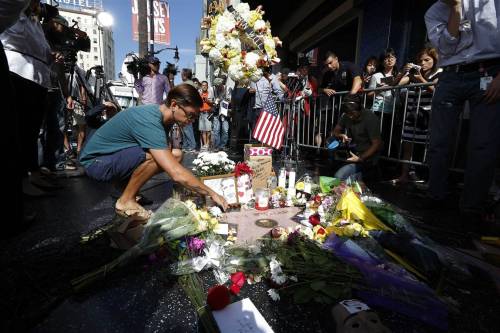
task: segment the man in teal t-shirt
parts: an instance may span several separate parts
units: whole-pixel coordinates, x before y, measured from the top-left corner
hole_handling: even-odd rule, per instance
[[[169,132],[175,122],[181,127],[192,123],[198,115],[202,102],[201,98],[197,90],[188,84],[181,84],[172,89],[162,105],[147,105],[130,108],[117,114],[100,128],[95,133],[87,143],[80,155],[80,161],[89,177],[98,181],[106,182],[111,181],[129,181],[126,187],[115,206],[117,214],[127,217],[132,217],[137,220],[147,220],[151,214],[135,201],[136,196],[142,186],[157,173],[164,171],[168,173],[173,180],[202,195],[210,195],[214,201],[225,209],[227,205],[225,199],[206,186],[189,171],[180,164],[182,157],[182,152],[172,148],[168,141]]]

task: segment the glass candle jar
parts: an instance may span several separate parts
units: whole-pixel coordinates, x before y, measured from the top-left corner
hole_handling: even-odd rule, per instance
[[[311,194],[312,190],[312,177],[305,173],[303,181],[304,183],[304,192],[310,194]]]
[[[285,168],[281,168],[279,172],[278,181],[278,187],[286,188],[286,170]]]
[[[265,188],[257,188],[255,192],[255,209],[260,210],[267,210],[269,206],[269,199],[270,193],[269,189]]]

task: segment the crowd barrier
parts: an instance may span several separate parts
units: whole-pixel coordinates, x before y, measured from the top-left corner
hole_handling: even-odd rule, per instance
[[[366,89],[359,93],[362,97],[364,107],[376,114],[379,120],[380,129],[384,145],[381,154],[381,158],[397,162],[418,165],[427,165],[430,130],[432,92],[429,88],[434,83],[404,85],[393,87],[381,87],[373,89]],[[279,103],[280,112],[286,127],[284,143],[286,155],[293,156],[301,149],[309,148],[326,150],[326,141],[332,134],[334,128],[340,117],[342,101],[349,92],[343,91],[329,97],[325,95],[312,96],[307,98],[297,98]],[[464,119],[462,114],[457,128],[456,139],[453,150],[451,165],[451,169],[462,170],[459,147],[462,147]]]

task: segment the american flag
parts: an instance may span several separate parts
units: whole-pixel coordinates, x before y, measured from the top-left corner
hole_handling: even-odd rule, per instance
[[[279,115],[274,98],[273,99],[271,95],[264,104],[263,109],[259,116],[255,127],[252,134],[252,137],[259,141],[263,143],[271,146],[277,149],[281,148],[283,143],[283,139],[285,128],[279,116]]]

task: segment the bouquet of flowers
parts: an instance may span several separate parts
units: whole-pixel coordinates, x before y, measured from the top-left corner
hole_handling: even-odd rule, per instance
[[[161,206],[149,220],[145,226],[142,237],[139,242],[116,259],[93,272],[87,274],[72,281],[72,284],[75,290],[81,289],[95,281],[105,277],[110,273],[118,268],[123,266],[139,256],[151,254],[165,244],[185,236],[194,235],[215,227],[218,222],[205,211],[199,211],[193,203],[189,201],[185,203],[174,199],[169,199]]]
[[[228,156],[225,152],[219,152],[215,153],[201,152],[193,162],[194,166],[192,170],[198,177],[202,177],[220,175],[229,173],[233,172],[235,166],[235,162],[229,159]]]
[[[208,38],[200,40],[201,52],[207,55],[211,61],[218,69],[217,75],[228,73],[232,80],[247,84],[251,81],[257,82],[262,76],[262,67],[266,67],[273,63],[279,63],[281,59],[277,57],[276,47],[281,45],[279,37],[272,37],[270,23],[263,20],[264,11],[260,5],[255,10],[251,10],[248,4],[243,2],[233,7],[223,8],[218,8],[216,15],[203,18],[201,27],[208,30]]]

